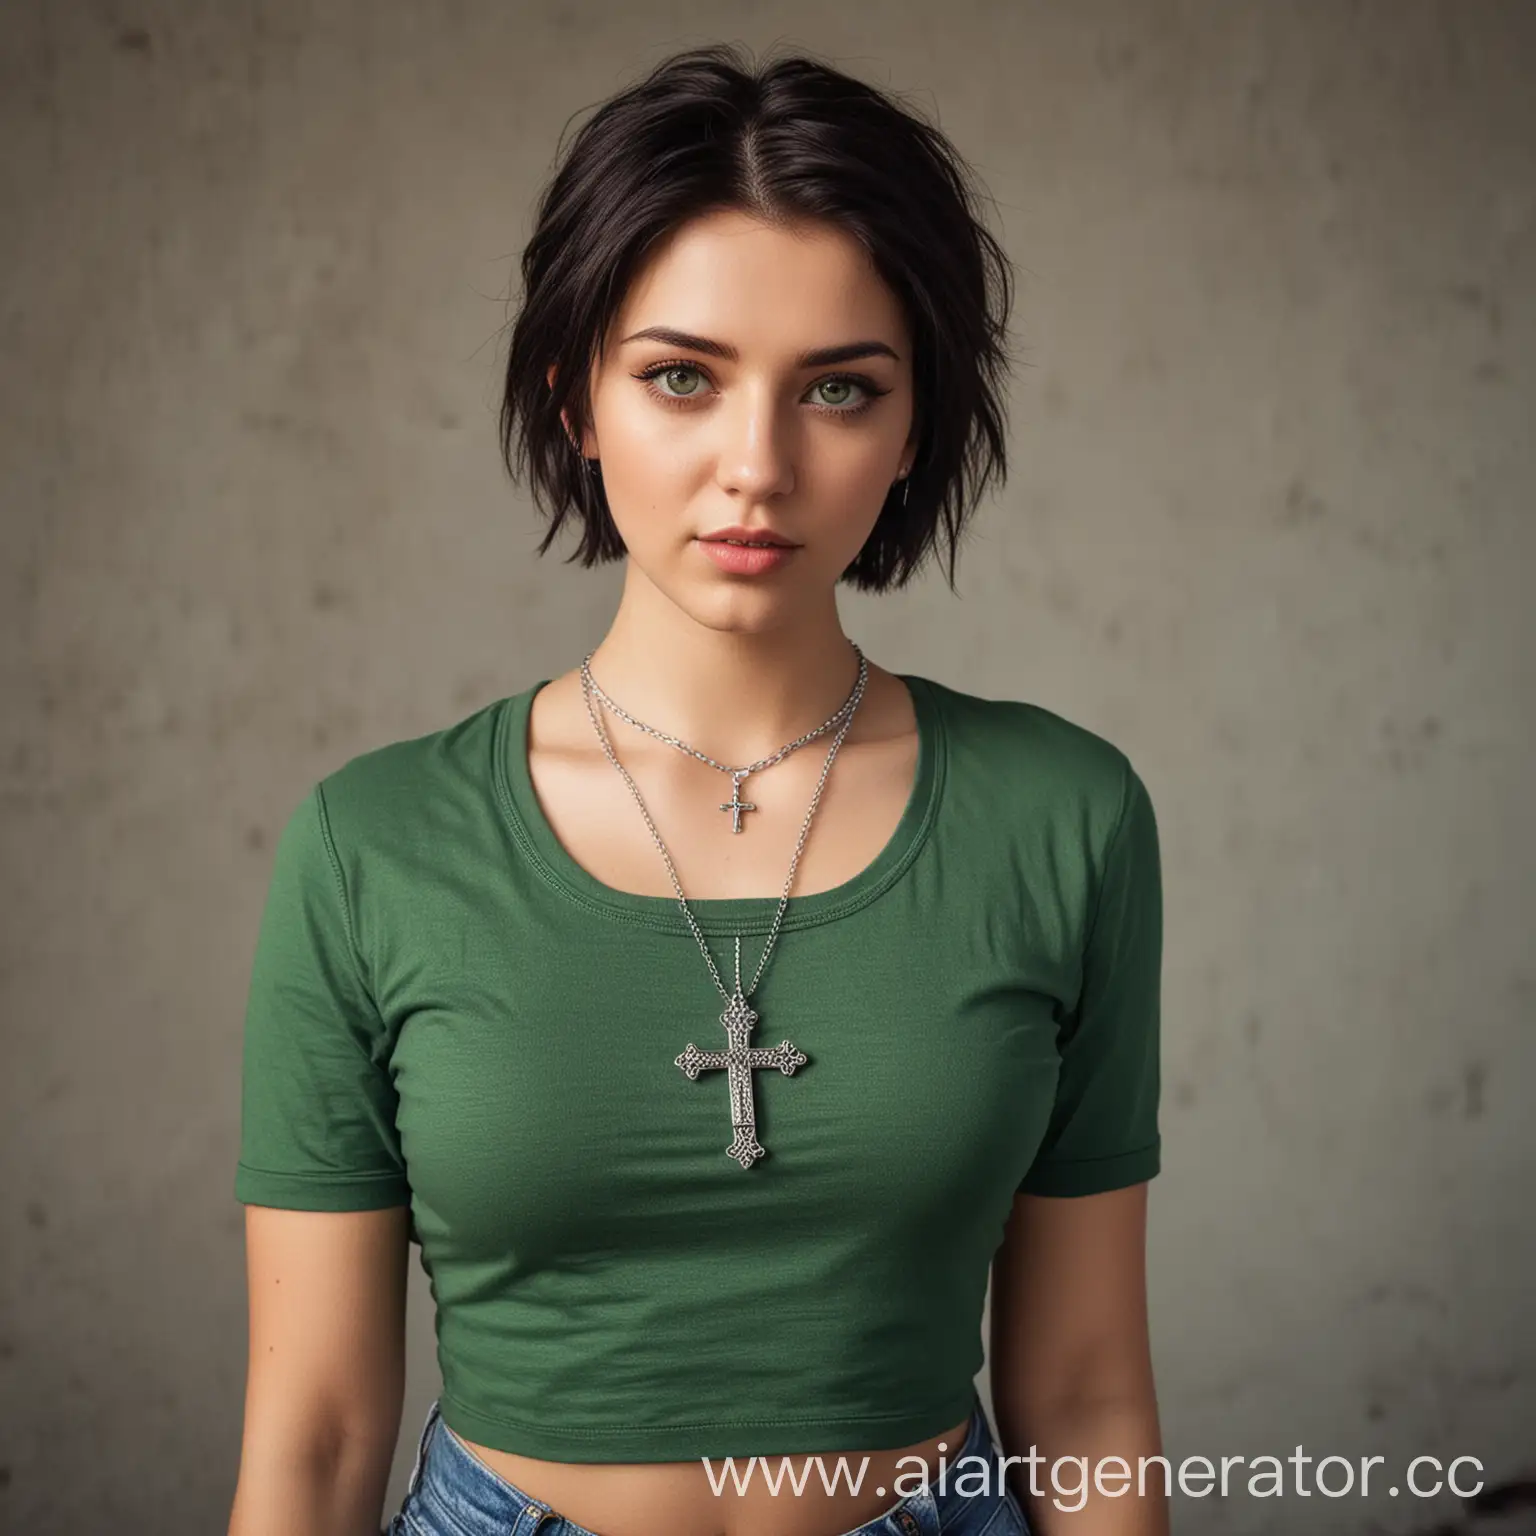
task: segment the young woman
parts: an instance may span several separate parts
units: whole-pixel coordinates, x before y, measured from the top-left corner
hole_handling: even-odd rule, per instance
[[[964,165],[937,131],[877,90],[801,56],[754,68],[722,46],[678,54],[600,109],[576,138],[539,206],[507,368],[502,446],[557,530],[574,517],[584,564],[625,559],[623,594],[608,632],[582,661],[429,735],[363,752],[312,787],[280,839],[249,991],[237,1197],[247,1205],[251,1364],[231,1536],[358,1536],[376,1531],[402,1410],[403,1306],[410,1244],[432,1280],[443,1391],[426,1418],[407,1498],[388,1530],[418,1536],[775,1536],[1163,1532],[1163,1498],[1114,1481],[1079,1496],[1055,1457],[1136,1459],[1160,1450],[1144,1300],[1145,1185],[1158,1170],[1160,886],[1156,824],[1145,786],[1119,748],[1040,706],[977,696],[877,665],[841,629],[836,587],[893,590],[957,538],[985,485],[1005,469],[999,388],[1011,287],[1006,257],[978,220]],[[974,1387],[989,1273],[997,1444]]]

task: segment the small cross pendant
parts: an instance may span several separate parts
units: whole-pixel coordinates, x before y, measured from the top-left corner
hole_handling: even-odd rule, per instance
[[[758,809],[755,804],[741,801],[739,794],[742,775],[733,775],[733,801],[719,804],[719,808],[723,811],[729,810],[732,814],[732,831],[737,834],[742,830],[741,821],[741,812]]]

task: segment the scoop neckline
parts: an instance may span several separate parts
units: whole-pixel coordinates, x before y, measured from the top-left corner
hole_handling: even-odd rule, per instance
[[[518,694],[502,699],[492,740],[493,776],[497,796],[508,826],[531,866],[559,893],[596,914],[686,936],[691,932],[676,897],[627,892],[604,883],[576,861],[560,842],[537,800],[528,766],[527,733],[533,697],[552,680],[544,678]],[[918,737],[918,757],[912,785],[896,827],[872,861],[847,880],[830,888],[799,897],[791,887],[780,931],[807,927],[845,916],[869,904],[902,876],[924,846],[939,808],[947,761],[947,739],[942,715],[932,688],[920,675],[897,673],[912,698]],[[776,896],[687,899],[700,931],[711,934],[768,933],[781,900]]]

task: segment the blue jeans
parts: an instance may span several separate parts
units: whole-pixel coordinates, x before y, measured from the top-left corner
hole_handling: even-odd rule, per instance
[[[438,1403],[434,1401],[426,1417],[406,1497],[383,1536],[567,1536],[600,1536],[564,1518],[549,1506],[502,1479],[460,1443],[442,1422]],[[962,1449],[944,1452],[948,1464],[943,1492],[934,1476],[929,1487],[905,1496],[883,1513],[843,1536],[1029,1536],[1032,1530],[1013,1494],[1002,1487],[997,1464],[998,1450],[978,1396],[974,1404]],[[957,1476],[968,1488],[981,1482],[979,1464],[960,1460],[967,1455],[981,1457],[987,1465],[983,1493],[959,1494],[953,1488]],[[909,1469],[901,1468],[905,1481],[911,1481]],[[786,1483],[781,1496],[792,1497]]]

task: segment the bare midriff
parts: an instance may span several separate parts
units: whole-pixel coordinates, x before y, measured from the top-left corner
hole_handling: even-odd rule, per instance
[[[776,1495],[763,1479],[761,1465],[746,1473],[747,1456],[734,1459],[745,1488],[738,1492],[719,1457],[709,1466],[703,1461],[646,1463],[563,1463],[503,1452],[454,1436],[463,1446],[501,1480],[598,1536],[840,1536],[892,1509],[904,1495],[893,1488],[899,1477],[903,1491],[917,1486],[918,1458],[927,1469],[928,1486],[937,1487],[940,1455],[954,1462],[970,1426],[968,1416],[938,1436],[897,1449],[843,1451],[766,1457],[771,1474],[783,1469]],[[836,1479],[835,1491],[828,1491],[842,1457],[845,1470]],[[716,1494],[710,1474],[726,1485]],[[850,1476],[860,1491],[850,1492]]]

